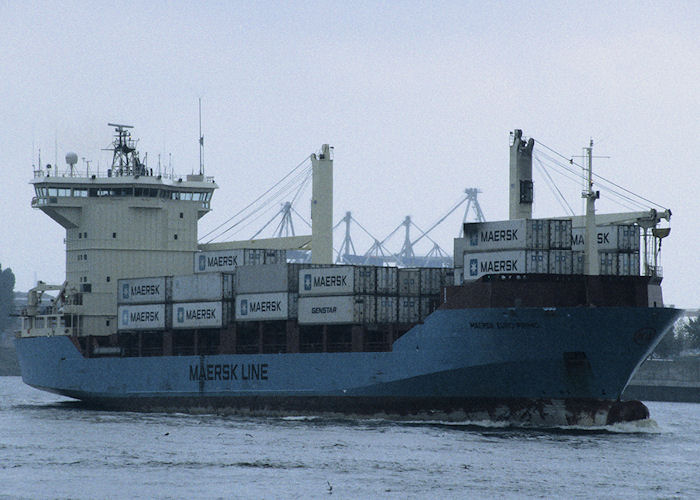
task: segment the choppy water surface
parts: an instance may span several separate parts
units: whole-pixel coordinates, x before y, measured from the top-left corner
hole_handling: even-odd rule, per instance
[[[265,417],[88,411],[63,398],[25,387],[19,377],[0,377],[0,497],[21,498],[394,498],[537,497],[700,498],[700,404],[649,403],[652,421],[593,429],[528,429],[472,423],[414,422],[386,419],[314,417]]]

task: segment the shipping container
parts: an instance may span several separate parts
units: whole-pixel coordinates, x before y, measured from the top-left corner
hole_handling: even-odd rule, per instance
[[[398,319],[398,323],[416,323],[420,321],[421,303],[420,297],[411,297],[399,296]]]
[[[639,228],[634,225],[610,225],[597,227],[596,235],[599,251],[638,251],[640,243],[640,235]],[[585,228],[577,227],[572,229],[572,250],[585,251]]]
[[[202,273],[198,274],[172,276],[172,302],[189,302],[212,301],[230,300],[233,296],[233,275],[225,273]]]
[[[470,247],[469,242],[467,238],[462,237],[462,238],[454,238],[453,255],[453,265],[455,269],[462,269],[464,261],[464,254],[469,251],[474,251]]]
[[[118,279],[118,304],[160,303],[163,303],[169,300],[168,285],[169,285],[167,277],[149,277],[145,278]]]
[[[176,303],[172,304],[172,326],[174,329],[183,328],[219,328],[230,322],[230,313],[226,314],[224,308],[224,303],[220,301]]]
[[[640,275],[640,256],[638,252],[630,253],[620,253],[617,255],[618,259],[618,274],[622,276],[636,276]]]
[[[161,330],[166,328],[166,308],[165,304],[144,304],[140,305],[120,305],[118,308],[118,330]]]
[[[599,271],[600,275],[618,275],[618,252],[599,252],[599,260],[600,264]]]
[[[572,223],[571,219],[553,219],[549,221],[549,248],[552,250],[562,250],[571,249]]]
[[[398,306],[398,298],[394,295],[389,296],[383,295],[378,295],[376,298],[376,323],[393,323],[397,322]]]
[[[265,259],[264,263],[268,265],[273,264],[283,264],[287,262],[286,254],[286,250],[282,249],[267,249],[264,251],[265,255]]]
[[[575,274],[581,275],[584,273],[585,255],[584,251],[572,251],[572,256],[573,266],[572,273]]]
[[[236,321],[253,321],[284,320],[296,317],[298,295],[294,293],[280,292],[273,292],[270,293],[236,294],[235,301],[235,317]]]
[[[197,252],[194,253],[194,273],[217,272],[233,272],[239,266],[244,264],[244,249],[234,249],[232,250],[211,251]]]
[[[331,295],[374,294],[376,290],[376,266],[328,266],[326,267],[299,269],[299,291],[300,295],[316,296]]]
[[[268,264],[256,266],[242,266],[237,269],[235,275],[235,290],[237,294],[280,292],[294,291],[298,289],[298,271],[293,264],[280,263],[282,264]]]
[[[486,274],[512,274],[535,273],[548,273],[548,251],[524,250],[510,250],[512,251],[469,253],[465,254],[464,259],[464,280],[474,280]]]
[[[398,272],[399,292],[399,296],[419,296],[421,292],[421,269],[416,269],[400,268]]]
[[[440,306],[442,302],[442,298],[439,296],[424,296],[420,298],[420,321],[424,321],[426,318],[428,316]]]
[[[444,286],[452,286],[454,283],[454,270],[446,268],[420,268],[420,279],[421,295],[440,294]]]
[[[247,266],[254,266],[263,265],[265,262],[265,257],[266,249],[243,249],[244,259],[243,264]]]
[[[376,293],[382,295],[396,295],[398,292],[398,268],[394,267],[383,267],[376,267]]]
[[[640,247],[640,230],[638,226],[630,224],[626,225],[618,225],[618,246],[619,250],[632,252],[639,251]]]
[[[560,274],[569,275],[573,273],[573,252],[570,250],[550,250],[548,260],[548,272],[551,274]]]
[[[464,234],[468,244],[468,251],[525,250],[541,249],[545,250],[549,248],[549,237],[550,219],[517,219],[512,220],[478,223],[464,223]]]
[[[368,295],[344,295],[340,296],[300,296],[298,304],[298,324],[368,324],[375,323],[376,317],[376,301],[374,296]]]

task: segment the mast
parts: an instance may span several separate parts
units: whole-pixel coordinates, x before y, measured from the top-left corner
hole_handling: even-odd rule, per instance
[[[201,98],[199,98],[199,175],[203,175],[204,172],[202,156],[203,154],[203,148],[204,138],[202,134],[201,106]]]
[[[589,147],[584,148],[585,154],[585,158],[587,159],[586,172],[587,189],[582,193],[582,197],[586,199],[585,230],[584,274],[589,275],[599,275],[599,265],[596,224],[595,215],[595,200],[600,197],[600,191],[593,191],[592,157],[593,141],[591,138]]]

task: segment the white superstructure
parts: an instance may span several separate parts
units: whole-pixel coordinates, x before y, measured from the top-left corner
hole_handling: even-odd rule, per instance
[[[177,176],[155,173],[140,160],[128,130],[130,126],[114,125],[116,133],[113,146],[114,156],[112,167],[103,175],[92,174],[80,175],[74,167],[75,158],[66,156],[70,166],[63,176],[49,166],[35,170],[31,183],[36,188],[32,206],[43,211],[66,229],[66,300],[63,313],[79,315],[79,324],[74,326],[74,331],[98,335],[108,335],[117,332],[117,321],[115,308],[118,279],[192,273],[193,254],[197,251],[197,221],[210,210],[211,197],[217,186],[212,178],[201,175]]]

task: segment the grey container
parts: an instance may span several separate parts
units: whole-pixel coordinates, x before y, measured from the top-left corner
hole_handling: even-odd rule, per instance
[[[397,322],[398,316],[398,297],[395,295],[376,295],[376,323],[393,323]]]
[[[640,273],[640,256],[638,252],[631,253],[619,253],[617,257],[618,257],[618,274],[622,276],[638,276]]]
[[[290,264],[283,263],[279,264],[268,264],[252,266],[243,266],[238,268],[235,274],[235,287],[236,294],[241,294],[294,291],[298,288],[298,281],[296,269]]]
[[[398,323],[419,323],[421,316],[421,301],[420,297],[410,297],[400,296],[398,302]]]
[[[419,296],[421,293],[421,269],[411,269],[405,268],[398,270],[399,292],[399,296]]]
[[[600,266],[599,271],[601,275],[618,275],[618,252],[599,252],[599,258]]]
[[[280,249],[265,249],[264,252],[264,263],[268,265],[273,264],[281,264],[286,263],[286,250]]]
[[[572,251],[572,274],[582,275],[584,272],[584,263],[585,253],[581,251]]]
[[[569,275],[573,273],[573,252],[570,250],[550,250],[548,260],[548,272],[551,274],[560,274]]]
[[[442,301],[439,296],[425,296],[420,298],[420,320],[423,321],[433,312],[441,305]]]
[[[376,267],[376,293],[379,295],[396,295],[398,292],[398,268],[394,267]]]
[[[172,302],[180,302],[214,301],[229,300],[233,297],[233,275],[228,273],[198,273],[200,274],[183,275],[173,276],[171,280],[172,284]]]
[[[618,225],[618,249],[620,250],[632,252],[639,251],[640,247],[640,231],[638,226],[634,225]]]
[[[549,248],[554,250],[561,249],[571,249],[572,223],[571,219],[554,219],[549,221]]]
[[[442,268],[421,268],[420,272],[421,274],[420,279],[421,295],[440,294],[444,286],[453,286],[454,282],[454,269]]]

